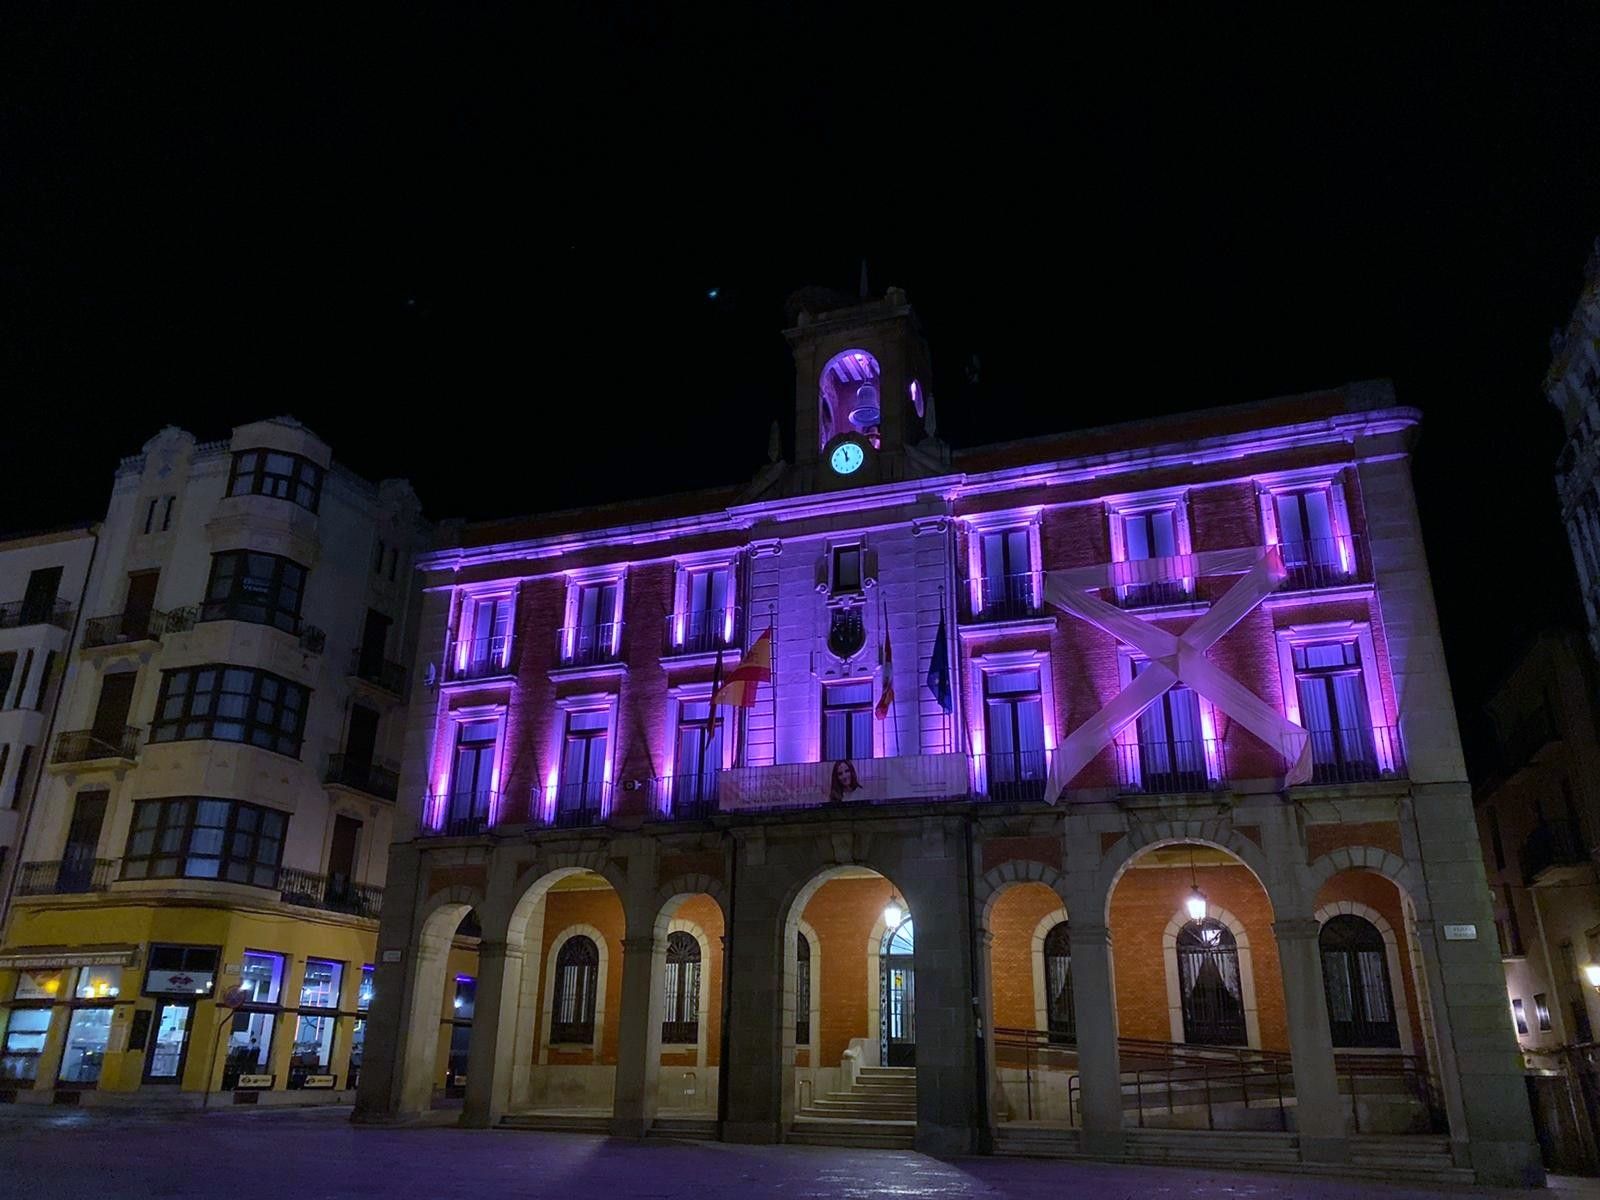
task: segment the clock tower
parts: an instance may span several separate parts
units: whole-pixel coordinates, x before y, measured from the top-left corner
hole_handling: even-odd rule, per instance
[[[806,288],[794,294],[786,306],[791,326],[785,332],[796,366],[796,435],[794,468],[787,491],[820,491],[890,482],[942,473],[949,468],[949,449],[934,436],[930,357],[918,319],[902,289],[890,287],[882,298],[854,298],[823,288]]]

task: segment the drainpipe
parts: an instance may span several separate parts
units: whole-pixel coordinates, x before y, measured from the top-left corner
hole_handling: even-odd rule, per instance
[[[39,757],[33,765],[35,778],[22,811],[12,858],[0,890],[0,940],[6,933],[13,887],[21,861],[21,854],[31,822],[54,735],[60,704],[64,694],[67,673],[75,666],[72,654],[78,643],[78,634],[84,619],[84,608],[97,554],[100,524],[89,527],[92,544],[76,611],[65,649],[62,681],[51,704]],[[41,679],[41,688],[49,681]]]
[[[968,918],[971,1002],[973,1006],[976,1030],[975,1047],[975,1072],[978,1133],[976,1151],[985,1155],[993,1152],[993,1141],[989,1118],[986,1042],[987,1032],[984,1028],[981,992],[981,967],[975,898],[973,825],[974,818],[970,810],[963,818],[964,848],[966,867],[964,874]]]

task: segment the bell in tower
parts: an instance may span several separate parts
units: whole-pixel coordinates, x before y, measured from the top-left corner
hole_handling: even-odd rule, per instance
[[[795,293],[786,305],[791,327],[785,331],[797,370],[795,470],[786,491],[817,491],[890,482],[942,473],[949,468],[949,450],[933,436],[929,423],[930,356],[919,321],[903,290],[891,286],[881,298],[855,297],[815,286]]]

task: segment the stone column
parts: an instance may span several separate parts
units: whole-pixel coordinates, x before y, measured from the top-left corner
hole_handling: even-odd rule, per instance
[[[660,1024],[664,944],[658,954],[656,937],[651,933],[630,935],[623,939],[623,974],[619,1020],[618,1058],[615,1077],[612,1131],[617,1136],[642,1137],[655,1119],[660,1052]]]
[[[744,855],[738,867],[737,895],[733,903],[732,931],[725,966],[725,986],[729,994],[725,1101],[722,1134],[725,1141],[759,1144],[778,1142],[783,1121],[783,1088],[786,1077],[792,1089],[792,1065],[787,1072],[781,1060],[781,1021],[783,1017],[785,955],[793,951],[783,945],[783,923],[773,896],[760,885],[761,859],[750,866],[751,852],[743,846]],[[753,885],[742,881],[754,877]]]
[[[1106,924],[1076,915],[1099,911],[1092,901],[1069,902],[1073,996],[1079,1067],[1080,1120],[1085,1151],[1095,1155],[1120,1155],[1123,1141],[1123,1113],[1118,1045],[1118,1024],[1110,932]]]
[[[1338,1088],[1320,959],[1319,938],[1320,926],[1313,917],[1282,919],[1273,924],[1280,964],[1291,1053],[1297,1122],[1302,1158],[1307,1161],[1336,1162],[1348,1159],[1344,1107]]]
[[[938,829],[924,836],[924,858],[908,861],[901,870],[902,886],[916,929],[914,1015],[916,1039],[917,1108],[916,1146],[921,1152],[945,1156],[973,1153],[978,1147],[979,1086],[987,1087],[987,1079],[980,1081],[968,903],[962,879],[966,861],[955,838],[959,831]]]
[[[497,1124],[504,1112],[510,1095],[518,995],[523,965],[523,949],[501,942],[481,941],[478,950],[478,972],[472,1028],[469,1044],[466,1092],[461,1125],[483,1129]]]

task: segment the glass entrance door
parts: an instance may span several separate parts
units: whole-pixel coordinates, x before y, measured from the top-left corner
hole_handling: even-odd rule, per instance
[[[884,935],[881,958],[880,1001],[880,1018],[881,1062],[887,1066],[915,1066],[915,1010],[913,944],[914,934],[912,920],[908,917]]]
[[[145,1079],[150,1082],[180,1082],[194,1010],[193,1004],[188,1002],[167,1002],[159,1005],[156,1015],[155,1028],[146,1060]]]

